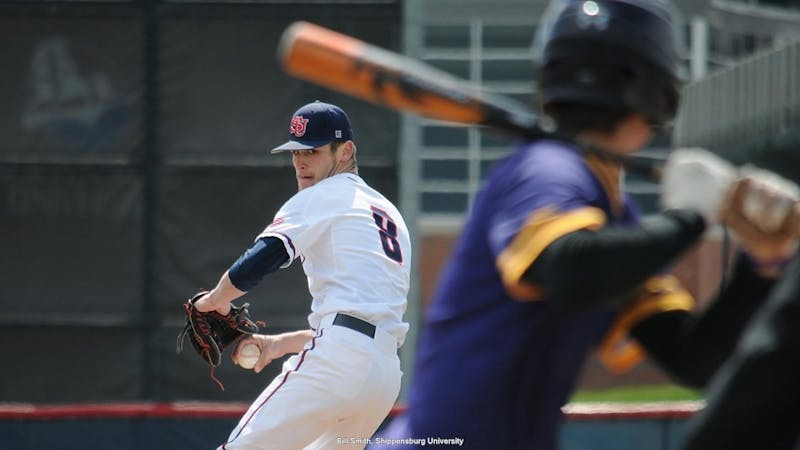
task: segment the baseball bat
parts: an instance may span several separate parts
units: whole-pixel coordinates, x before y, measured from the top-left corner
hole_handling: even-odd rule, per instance
[[[278,49],[278,58],[285,71],[292,76],[398,111],[412,112],[425,117],[464,124],[482,125],[507,130],[517,134],[535,133],[536,116],[523,105],[505,97],[489,94],[452,75],[412,58],[380,48],[357,39],[308,22],[300,21],[292,24],[284,31]]]
[[[468,82],[420,61],[370,44],[350,36],[304,21],[293,22],[283,33],[278,46],[278,59],[285,72],[295,77],[396,111],[411,112],[424,117],[457,123],[484,126],[527,138],[551,136],[538,126],[536,114],[526,106],[510,98],[489,93]],[[628,169],[657,180],[660,176],[659,166],[648,160],[621,156],[582,143],[583,149],[623,163]]]

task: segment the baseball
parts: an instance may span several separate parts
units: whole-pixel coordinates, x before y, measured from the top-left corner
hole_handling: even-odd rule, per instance
[[[261,354],[260,348],[254,343],[249,343],[240,348],[237,357],[237,362],[239,366],[245,369],[252,369],[256,364]]]

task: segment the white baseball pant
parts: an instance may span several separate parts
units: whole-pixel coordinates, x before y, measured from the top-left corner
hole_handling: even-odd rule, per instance
[[[253,402],[225,443],[217,449],[232,450],[354,449],[362,448],[391,410],[398,395],[402,376],[395,337],[380,329],[376,329],[374,338],[348,328],[332,324],[335,314],[330,314],[322,319],[316,335],[301,353],[292,356],[283,364],[282,371]]]

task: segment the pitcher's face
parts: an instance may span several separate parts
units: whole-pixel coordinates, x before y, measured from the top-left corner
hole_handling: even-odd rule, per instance
[[[330,143],[320,147],[308,150],[300,150],[292,151],[292,162],[296,173],[296,177],[298,184],[298,190],[303,190],[334,174],[337,163],[335,155],[331,150],[331,145]]]

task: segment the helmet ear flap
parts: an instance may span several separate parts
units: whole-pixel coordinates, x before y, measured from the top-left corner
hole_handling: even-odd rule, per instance
[[[641,114],[645,117],[650,125],[658,128],[669,126],[677,113],[680,96],[680,84],[675,80],[669,79],[656,72],[645,73],[631,89],[629,101],[632,110]]]

